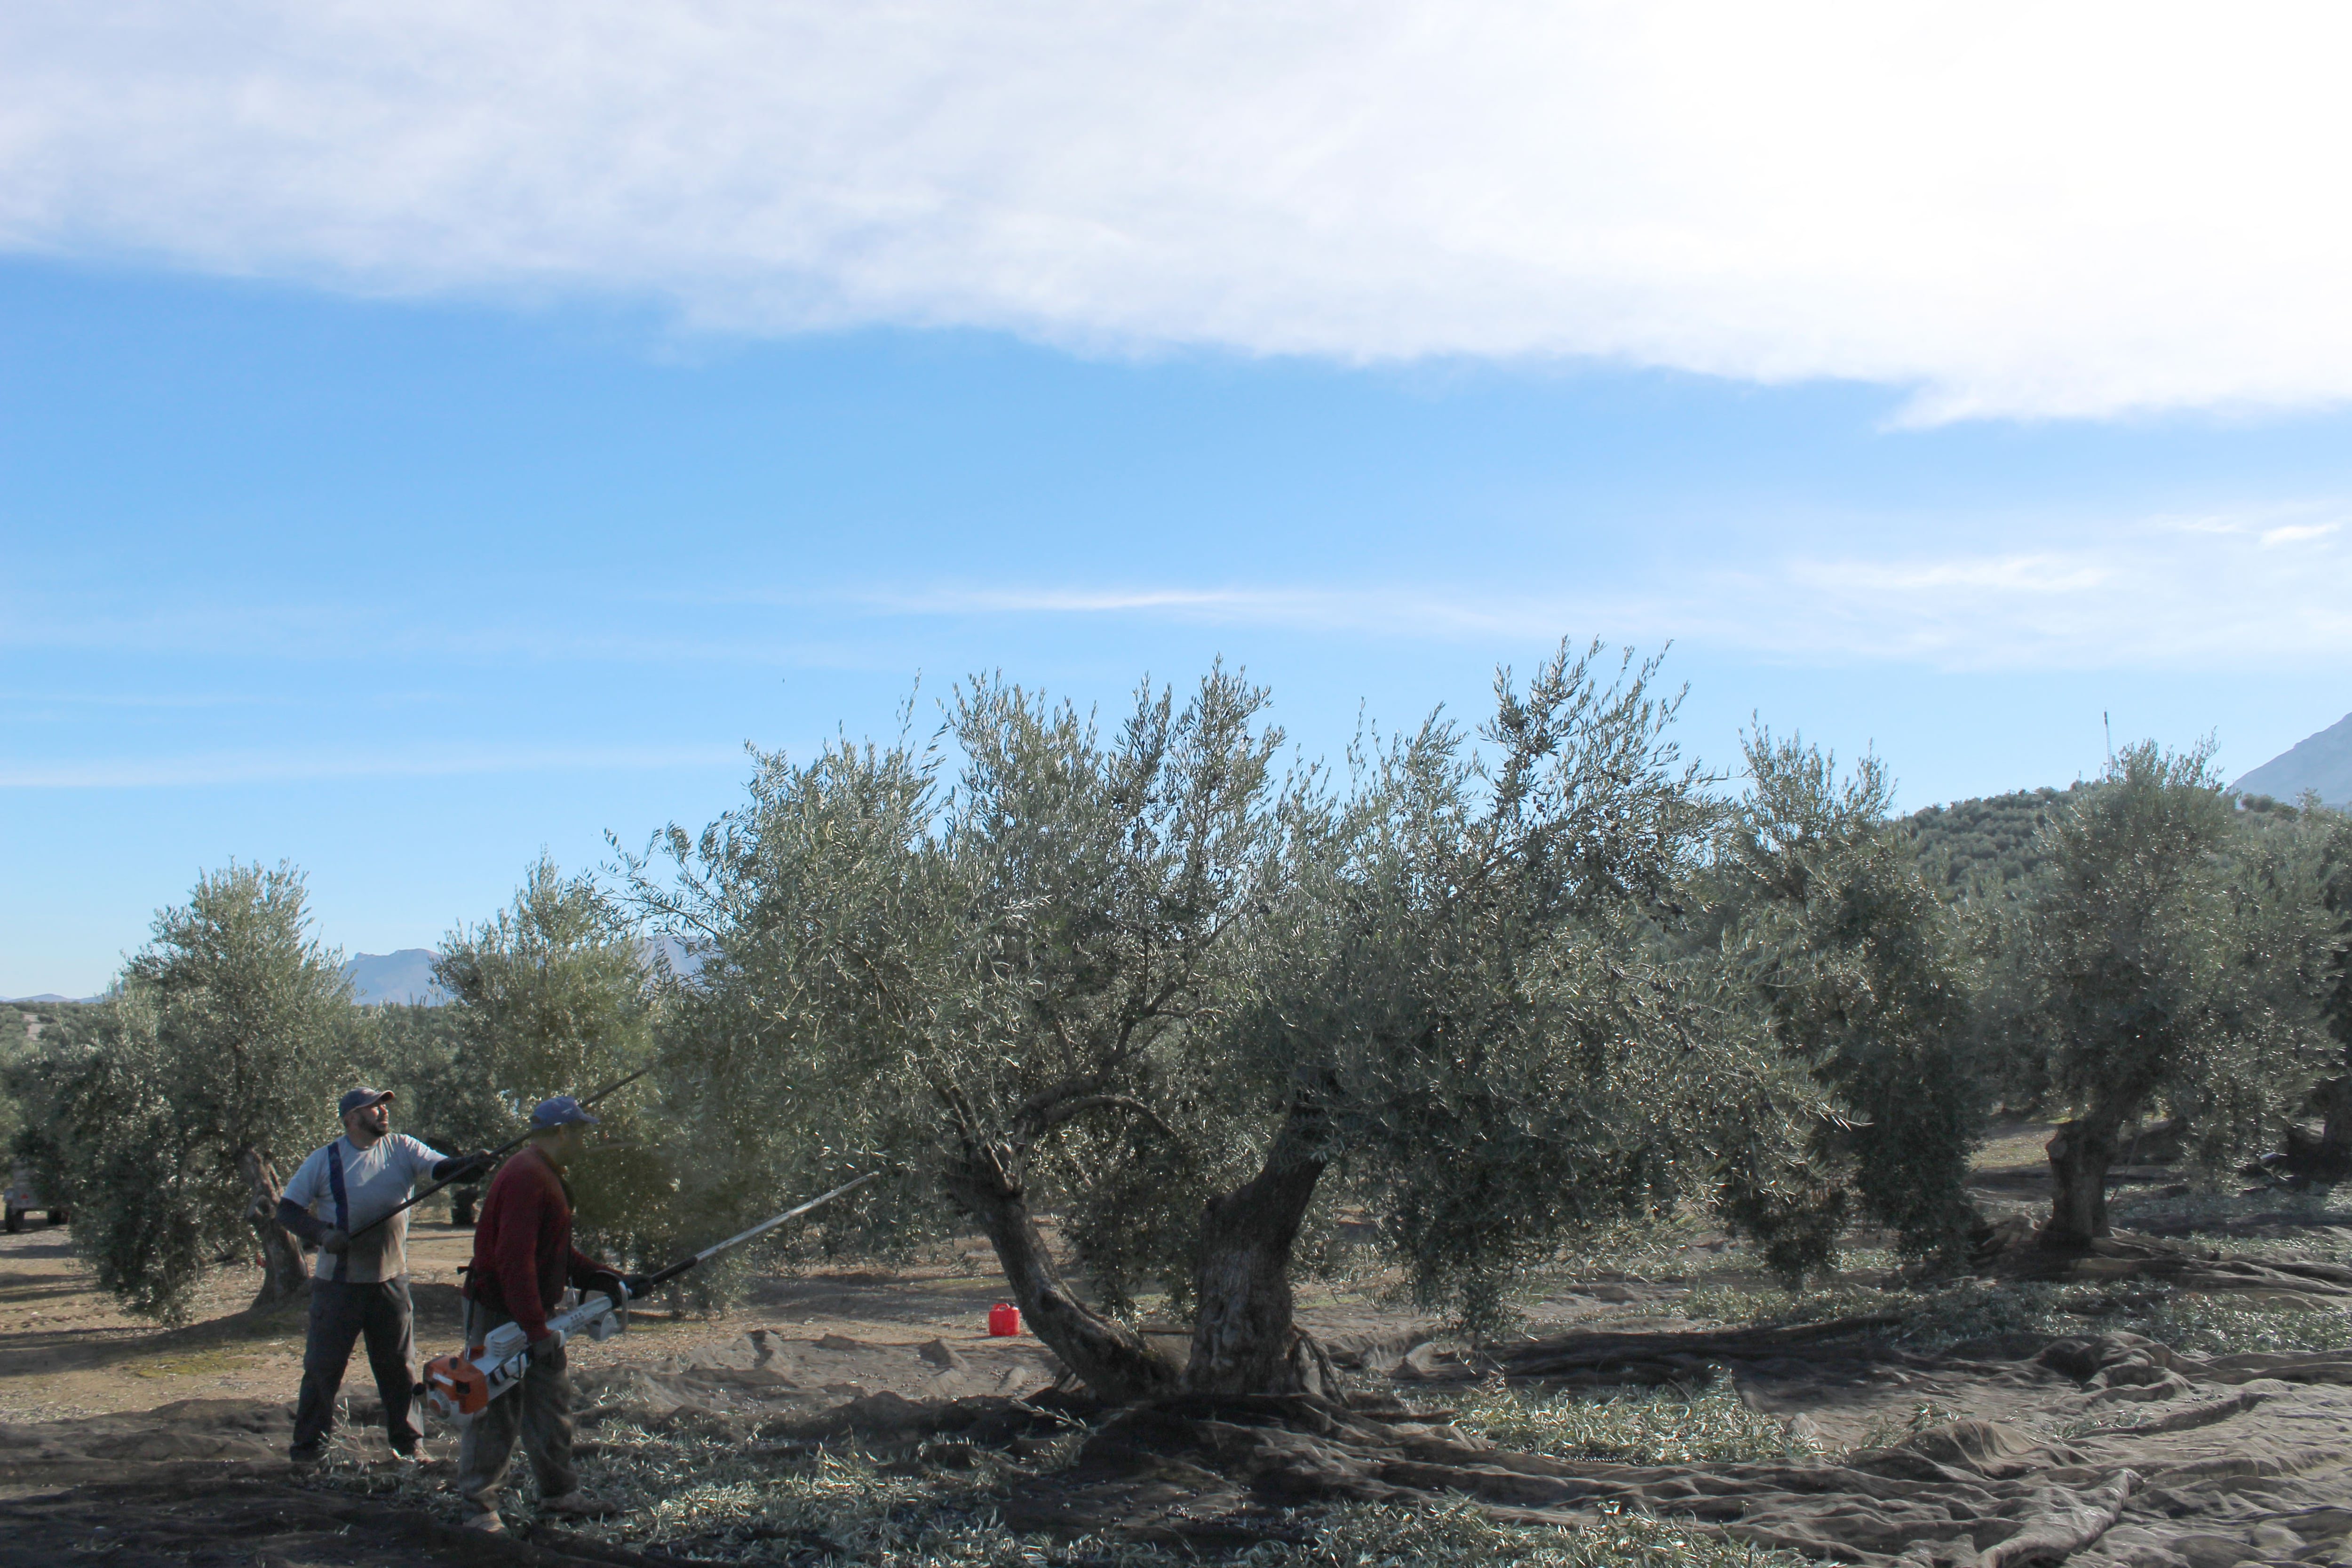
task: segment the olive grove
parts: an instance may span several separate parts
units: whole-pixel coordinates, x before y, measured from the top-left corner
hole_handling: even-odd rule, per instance
[[[573,1172],[583,1236],[608,1253],[652,1264],[859,1173],[885,1176],[793,1234],[800,1253],[890,1258],[950,1235],[984,1235],[1031,1329],[1102,1396],[1325,1391],[1336,1374],[1292,1307],[1297,1282],[1372,1253],[1418,1305],[1481,1333],[1509,1322],[1514,1287],[1594,1229],[1710,1213],[1791,1285],[1830,1271],[1854,1223],[1881,1226],[1915,1267],[1958,1269],[1990,1231],[1967,1200],[1969,1163],[1995,1106],[2059,1121],[2047,1246],[2079,1248],[2105,1234],[2107,1172],[2144,1119],[2170,1117],[2212,1180],[2320,1108],[2323,1144],[2352,1137],[2352,823],[2326,809],[2233,805],[2200,752],[2127,748],[2101,779],[1896,818],[1887,771],[1756,728],[1736,783],[1683,758],[1656,663],[1564,646],[1522,680],[1502,671],[1483,722],[1364,732],[1334,766],[1290,753],[1265,690],[1220,665],[1187,692],[1145,685],[1109,723],[993,676],[957,688],[934,731],[758,758],[744,802],[697,833],[673,826],[599,878],[533,863],[507,908],[446,934],[436,968],[447,1006],[357,1008],[307,917],[299,873],[231,865],[163,912],[105,1003],[6,1067],[18,1151],[77,1204],[77,1244],[132,1308],[174,1319],[212,1262],[260,1254],[265,1303],[302,1289],[303,1259],[272,1217],[280,1167],[334,1133],[333,1095],[359,1080],[398,1090],[400,1123],[451,1150],[505,1142],[538,1100],[651,1070],[599,1109],[604,1133]],[[1145,1331],[1145,1304],[1190,1331],[1182,1357]],[[704,1300],[725,1293],[725,1268],[692,1278]]]

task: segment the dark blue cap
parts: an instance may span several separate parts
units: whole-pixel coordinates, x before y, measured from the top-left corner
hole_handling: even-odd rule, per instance
[[[535,1129],[550,1129],[571,1123],[598,1124],[599,1120],[582,1107],[572,1096],[558,1095],[541,1101],[533,1110],[530,1120]]]
[[[339,1116],[348,1116],[353,1112],[395,1098],[393,1091],[362,1086],[347,1090],[341,1098],[339,1103]]]

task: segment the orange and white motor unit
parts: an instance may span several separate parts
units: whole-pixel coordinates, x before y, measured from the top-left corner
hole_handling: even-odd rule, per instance
[[[462,1426],[521,1380],[529,1363],[530,1343],[526,1330],[510,1321],[491,1331],[483,1342],[458,1352],[434,1358],[425,1364],[423,1381],[427,1406],[436,1417]],[[592,1342],[604,1342],[625,1331],[625,1310],[608,1294],[599,1289],[548,1316],[547,1326],[565,1342],[583,1334]]]

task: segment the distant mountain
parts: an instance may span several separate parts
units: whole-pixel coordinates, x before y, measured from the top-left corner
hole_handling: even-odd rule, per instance
[[[352,985],[353,1001],[365,1005],[390,1003],[421,1003],[436,1006],[449,1002],[449,994],[433,982],[432,968],[436,954],[431,949],[403,949],[385,955],[358,954],[346,963],[342,971]]]
[[[53,993],[44,993],[39,994],[0,999],[9,1003],[45,1004],[71,1003],[89,1003],[98,1001],[97,997],[72,998]]]
[[[412,1003],[434,1005],[446,1005],[453,997],[433,982],[432,967],[437,953],[428,949],[406,949],[382,955],[359,953],[345,963],[343,973],[352,984],[353,1000],[358,1004]],[[666,952],[674,973],[689,975],[699,966],[680,942],[671,938],[646,941],[642,944],[649,963],[656,952]],[[66,1000],[62,998],[36,998],[27,1000]]]
[[[2237,779],[2231,787],[2239,793],[2263,795],[2291,803],[2307,790],[2315,792],[2326,805],[2352,807],[2352,714],[2298,742],[2289,750]]]

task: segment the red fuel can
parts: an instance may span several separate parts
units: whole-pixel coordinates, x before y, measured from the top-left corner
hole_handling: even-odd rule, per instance
[[[999,1302],[991,1309],[987,1320],[989,1335],[996,1337],[1007,1337],[1018,1335],[1021,1331],[1020,1311],[1016,1305],[1007,1302]]]

